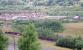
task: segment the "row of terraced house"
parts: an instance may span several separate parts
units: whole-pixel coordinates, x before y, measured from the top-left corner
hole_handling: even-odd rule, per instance
[[[24,20],[35,19],[33,20],[39,19],[47,15],[45,13],[37,12],[24,11],[20,11],[22,12],[1,12],[0,15],[0,20]]]
[[[67,20],[68,17],[66,16],[50,16],[45,13],[41,12],[31,11],[8,11],[4,12],[0,12],[0,20],[27,20],[31,19],[35,20],[42,19],[55,19],[62,20],[60,19]],[[83,19],[83,17],[76,16],[71,18],[69,16],[69,20],[78,20]]]

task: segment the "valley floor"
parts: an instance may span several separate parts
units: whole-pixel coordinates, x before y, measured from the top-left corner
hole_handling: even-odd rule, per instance
[[[48,41],[44,40],[39,40],[39,41],[41,45],[41,50],[72,50],[70,49],[61,47],[55,46],[55,42]],[[14,46],[13,37],[10,35],[8,35],[10,42],[9,40],[9,45],[8,50],[14,50]],[[16,47],[15,46],[16,50],[18,50],[17,45],[15,45]],[[19,37],[14,38],[16,39],[16,43],[18,39],[18,38]]]
[[[83,22],[79,23],[64,23],[64,25],[65,29],[63,33],[57,33],[65,36],[70,36],[68,35],[73,36],[71,35],[76,36],[82,36],[83,34]],[[55,42],[52,42],[44,40],[40,40],[40,41],[42,48],[41,50],[72,50],[70,49],[61,47],[55,46]],[[15,46],[11,44],[14,44],[10,42],[12,42],[13,42],[12,36],[10,35],[8,35],[8,36],[10,40],[9,48],[7,49],[9,50],[13,50],[13,46]],[[16,42],[18,39],[18,37],[16,37]],[[8,29],[7,28],[7,30],[8,30]],[[10,28],[10,30],[11,30],[11,29]]]

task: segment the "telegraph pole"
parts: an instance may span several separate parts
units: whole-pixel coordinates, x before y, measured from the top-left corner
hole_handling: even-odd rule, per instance
[[[13,35],[13,40],[14,44],[13,42],[14,48],[14,50],[16,50],[16,48],[15,44],[16,46],[15,41],[15,35]]]

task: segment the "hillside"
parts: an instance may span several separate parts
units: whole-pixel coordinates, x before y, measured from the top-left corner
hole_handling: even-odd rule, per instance
[[[48,14],[48,15],[52,15],[59,16],[57,15],[66,16],[74,16],[78,15],[79,16],[83,16],[82,12],[83,14],[83,0],[0,0],[0,10],[29,10],[42,11]]]
[[[29,4],[27,3],[31,2],[36,6],[40,5],[43,6],[41,5],[46,6],[51,6],[55,5],[68,6],[72,5],[77,4],[81,1],[83,0],[0,0],[0,4],[5,5],[18,5]]]

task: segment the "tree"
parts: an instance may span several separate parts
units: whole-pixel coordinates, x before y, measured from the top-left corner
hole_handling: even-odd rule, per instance
[[[25,27],[27,28],[25,29],[23,34],[21,36],[18,42],[18,46],[19,50],[39,50],[40,49],[40,45],[38,41],[37,31],[36,33],[35,29],[36,30],[33,24],[27,24],[29,25]]]
[[[5,38],[1,30],[0,31],[0,50],[6,50],[8,43],[8,38],[6,36]]]
[[[76,46],[77,50],[82,50],[83,46],[83,40],[78,40],[76,44]]]

